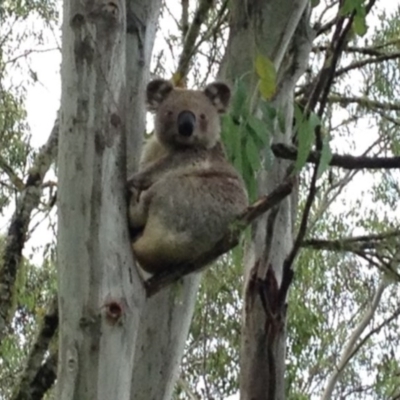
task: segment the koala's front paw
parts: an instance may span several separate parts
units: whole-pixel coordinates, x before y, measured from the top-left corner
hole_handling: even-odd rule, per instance
[[[128,188],[134,188],[140,191],[146,190],[150,187],[152,183],[149,176],[143,173],[138,173],[134,175],[128,180]]]

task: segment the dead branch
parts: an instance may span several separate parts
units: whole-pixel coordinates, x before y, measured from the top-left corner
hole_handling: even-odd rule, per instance
[[[11,316],[10,311],[12,307],[12,301],[14,285],[17,273],[20,263],[32,212],[39,204],[42,191],[41,187],[45,175],[56,157],[58,140],[59,125],[57,119],[47,142],[39,152],[34,161],[20,195],[7,233],[4,252],[1,256],[0,263],[0,343],[4,336],[8,322]]]
[[[349,170],[370,169],[396,169],[400,168],[400,157],[378,157],[356,156],[333,154],[332,158],[329,164],[330,166],[334,166]],[[294,146],[287,145],[283,143],[272,144],[271,148],[275,156],[281,158],[289,160],[297,160],[297,148]],[[307,161],[316,164],[320,156],[320,151],[312,151],[309,155]]]
[[[183,265],[171,271],[167,271],[153,276],[145,282],[146,290],[149,297],[153,295],[163,288],[178,280],[188,274],[197,271],[213,261],[221,255],[230,250],[238,244],[241,232],[253,221],[262,214],[279,204],[282,200],[290,194],[294,185],[294,177],[289,178],[268,195],[262,197],[244,211],[231,226],[225,236],[209,251],[189,265]]]
[[[28,357],[25,369],[22,375],[19,385],[11,400],[34,399],[42,398],[44,393],[47,391],[54,381],[55,375],[53,379],[44,379],[40,377],[43,375],[47,377],[49,373],[44,374],[44,370],[49,367],[43,367],[47,362],[54,363],[50,361],[51,355],[44,364],[45,355],[48,351],[50,342],[54,337],[58,327],[58,305],[57,296],[55,295],[51,302],[49,309],[43,320],[42,325],[35,342]],[[42,396],[38,397],[38,393],[42,393]]]

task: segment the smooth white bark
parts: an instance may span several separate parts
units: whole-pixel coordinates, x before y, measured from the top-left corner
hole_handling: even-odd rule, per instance
[[[132,391],[132,400],[144,400],[151,399],[168,400],[172,398],[173,391],[179,372],[179,368],[192,318],[201,274],[196,273],[183,279],[182,283],[174,284],[158,293],[146,302],[138,335],[135,357],[134,373]]]
[[[124,161],[125,138],[124,134],[125,118],[125,2],[104,3],[95,1],[64,0],[62,56],[62,90],[60,136],[58,165],[59,169],[58,213],[58,249],[60,328],[60,348],[58,372],[58,400],[108,400],[112,399],[129,400],[136,336],[138,329],[141,308],[144,300],[144,291],[134,268],[127,227],[125,188],[126,177]]]

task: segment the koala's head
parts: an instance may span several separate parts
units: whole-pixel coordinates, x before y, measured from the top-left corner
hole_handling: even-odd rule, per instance
[[[155,131],[159,140],[167,146],[178,147],[201,147],[210,148],[214,146],[219,139],[220,135],[220,123],[219,114],[225,112],[229,104],[231,93],[229,88],[226,84],[218,82],[207,85],[204,90],[190,90],[178,88],[174,88],[169,81],[158,79],[150,82],[147,87],[147,97],[148,109],[155,112]]]

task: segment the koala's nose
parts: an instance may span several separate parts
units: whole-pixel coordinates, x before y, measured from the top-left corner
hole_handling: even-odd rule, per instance
[[[182,111],[178,116],[178,130],[180,135],[187,137],[191,136],[194,130],[195,126],[196,118],[194,114],[192,112],[188,111]]]

